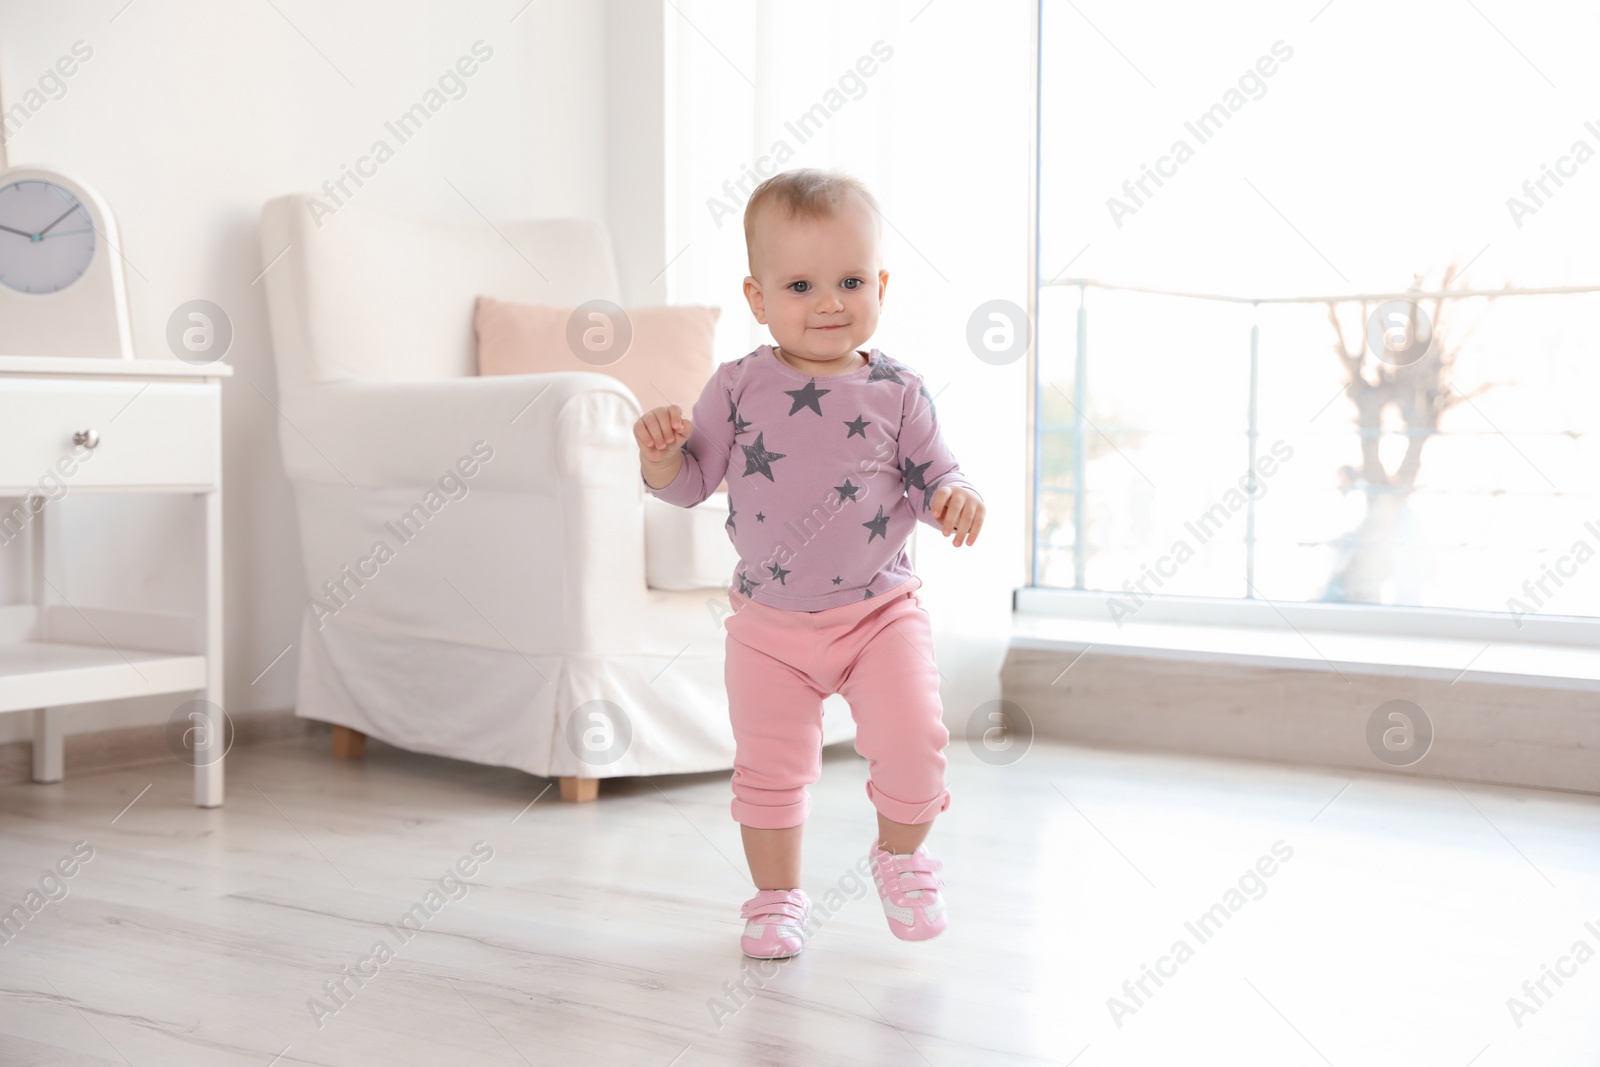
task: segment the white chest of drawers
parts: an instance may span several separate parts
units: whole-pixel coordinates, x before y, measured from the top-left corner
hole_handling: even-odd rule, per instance
[[[206,808],[222,804],[225,742],[222,684],[221,380],[233,372],[223,364],[193,365],[178,361],[0,356],[0,550],[27,552],[27,603],[0,604],[0,713],[29,712],[33,715],[33,779],[40,782],[60,781],[63,775],[62,708],[72,704],[160,694],[189,694],[189,700],[173,700],[178,725],[169,730],[175,756],[194,765],[195,803]],[[55,567],[61,514],[53,503],[77,493],[148,492],[189,495],[204,531],[204,556],[190,564],[203,569],[200,601],[191,615],[100,608],[67,595]]]

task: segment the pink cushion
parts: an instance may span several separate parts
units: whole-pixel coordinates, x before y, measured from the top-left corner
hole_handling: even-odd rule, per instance
[[[581,360],[568,343],[569,324],[575,309],[524,304],[478,295],[474,310],[479,376],[580,371],[609,374],[629,387],[645,411],[676,403],[687,418],[714,370],[713,331],[721,309],[707,306],[651,306],[625,309],[633,336],[622,357],[610,363],[603,354]]]

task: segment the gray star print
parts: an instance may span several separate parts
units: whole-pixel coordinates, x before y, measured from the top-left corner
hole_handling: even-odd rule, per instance
[[[750,423],[739,416],[736,405],[732,398],[731,391],[729,391],[729,395],[730,413],[728,421],[734,424],[734,435],[736,436],[747,431]]]
[[[775,482],[770,465],[772,461],[782,458],[786,455],[767,451],[764,446],[764,431],[759,433],[755,445],[739,445],[744,451],[747,462],[746,476],[759,472]]]
[[[904,462],[901,472],[903,478],[908,486],[919,488],[925,488],[924,471],[931,465],[932,460],[916,466],[908,457]]]
[[[889,516],[885,514],[881,503],[876,516],[873,520],[860,524],[870,529],[868,541],[869,545],[874,536],[883,536],[886,540]]]
[[[840,496],[841,500],[849,500],[854,501],[857,493],[861,487],[854,486],[848,478],[844,485],[834,487],[836,491]]]
[[[785,390],[784,392],[794,398],[789,415],[793,416],[801,410],[808,407],[821,416],[820,398],[833,390],[826,389],[817,389],[814,378],[804,388],[796,390]]]
[[[867,382],[882,381],[892,381],[898,384],[906,384],[898,375],[895,368],[885,356],[873,361],[872,369]]]
[[[754,588],[764,583],[753,582],[747,578],[745,574],[741,572],[739,576],[740,588],[740,594],[748,598],[752,596]]]
[[[844,422],[849,429],[847,433],[847,439],[852,436],[860,435],[865,439],[865,427],[870,424],[859,414],[855,420]]]
[[[779,564],[774,563],[769,565],[771,573],[771,577],[780,581],[780,583],[786,585],[786,576],[792,571],[781,568]]]

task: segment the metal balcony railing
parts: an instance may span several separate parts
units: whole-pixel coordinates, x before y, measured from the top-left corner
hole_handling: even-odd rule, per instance
[[[1035,296],[1036,307],[1033,462],[1034,521],[1031,536],[1031,584],[1043,585],[1040,504],[1048,493],[1072,498],[1072,586],[1077,591],[1091,588],[1085,574],[1094,552],[1107,546],[1092,546],[1088,527],[1089,457],[1091,438],[1124,432],[1161,433],[1161,427],[1091,422],[1091,387],[1089,291],[1119,292],[1180,301],[1249,306],[1248,346],[1241,337],[1239,359],[1248,361],[1248,395],[1244,398],[1243,438],[1238,459],[1253,481],[1261,435],[1260,382],[1262,351],[1261,308],[1274,305],[1321,306],[1333,311],[1349,304],[1380,306],[1399,301],[1426,309],[1461,300],[1503,301],[1534,297],[1567,297],[1600,293],[1600,286],[1566,286],[1527,288],[1418,290],[1293,296],[1236,296],[1117,284],[1077,276],[1043,282]],[[1046,379],[1046,348],[1065,333],[1044,307],[1045,291],[1077,288],[1078,293],[1072,361],[1071,395]],[[1374,437],[1465,437],[1477,433],[1503,436],[1515,448],[1515,442],[1495,427],[1445,431],[1436,426],[1418,428],[1363,424],[1349,428],[1352,441]],[[1581,496],[1591,500],[1597,485],[1561,487],[1534,478],[1536,488],[1430,488],[1425,491],[1440,495],[1484,492],[1499,496]],[[1256,495],[1253,491],[1247,495],[1244,519],[1244,598],[1255,598],[1257,537]],[[1070,444],[1071,485],[1047,484],[1044,471],[1045,441],[1052,434]],[[1041,398],[1049,388],[1066,400],[1073,414],[1064,421],[1045,422]],[[1364,484],[1360,491],[1376,495],[1388,492],[1419,493],[1419,487]],[[1548,434],[1577,440],[1594,435],[1569,429],[1555,429]],[[1451,548],[1484,546],[1456,538],[1445,538]],[[1331,398],[1329,404],[1352,402],[1342,391]],[[1057,366],[1066,354],[1059,342],[1054,348]],[[1574,321],[1592,321],[1592,317],[1573,314]],[[1529,431],[1518,431],[1518,439],[1529,436]],[[1323,348],[1325,360],[1333,349]]]

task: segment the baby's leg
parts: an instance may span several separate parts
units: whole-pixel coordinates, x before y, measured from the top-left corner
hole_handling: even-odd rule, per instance
[[[754,885],[761,890],[788,890],[800,887],[801,836],[811,799],[805,787],[820,778],[823,694],[795,662],[803,662],[816,638],[808,620],[751,601],[725,620],[728,635],[726,673],[730,720],[736,744],[732,786],[731,814],[741,825],[744,846]]]
[[[878,828],[878,846],[895,855],[908,855],[914,852],[925,840],[933,825],[933,819],[917,824],[905,824],[892,821],[880,811],[877,816]]]
[[[784,829],[764,829],[748,826],[741,826],[744,849],[755,887],[761,890],[785,890],[798,888],[800,883],[802,824]]]
[[[947,808],[951,799],[945,780],[948,729],[943,725],[938,672],[934,660],[930,620],[914,594],[888,605],[875,619],[874,631],[863,637],[842,692],[848,700],[857,725],[856,750],[869,760],[868,794],[877,812],[878,844],[894,854],[911,854],[924,841],[936,816]]]

